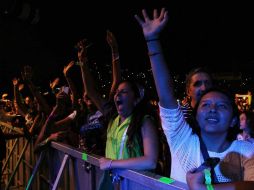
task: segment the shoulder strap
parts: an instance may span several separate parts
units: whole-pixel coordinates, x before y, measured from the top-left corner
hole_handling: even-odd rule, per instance
[[[200,142],[200,147],[204,160],[208,160],[207,159],[211,157],[209,156],[207,148],[204,142],[203,141],[203,140],[200,135],[198,135]],[[218,183],[218,180],[214,170],[214,167],[211,167],[211,173],[212,183]]]

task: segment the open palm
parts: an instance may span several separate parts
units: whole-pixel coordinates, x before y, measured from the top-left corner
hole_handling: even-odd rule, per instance
[[[165,26],[168,20],[168,13],[165,8],[162,8],[160,14],[158,14],[158,10],[156,9],[154,9],[153,13],[153,17],[151,20],[149,17],[146,11],[147,10],[142,10],[143,18],[143,19],[137,15],[134,16],[142,28],[143,30],[144,35],[147,40],[154,38],[158,38],[160,33]]]

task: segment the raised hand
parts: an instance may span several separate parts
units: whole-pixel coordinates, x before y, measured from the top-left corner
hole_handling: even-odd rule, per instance
[[[113,33],[108,30],[107,29],[107,34],[106,38],[107,42],[111,48],[112,58],[112,62],[115,63],[113,62],[117,62],[119,61],[119,57],[118,46],[117,41]]]
[[[65,77],[67,76],[69,71],[72,66],[73,68],[74,62],[75,61],[71,61],[67,66],[64,66],[63,73]]]
[[[19,84],[18,89],[20,91],[24,89],[24,84]]]
[[[52,90],[59,84],[60,80],[58,77],[57,78],[56,77],[52,83],[50,80],[50,87]]]
[[[49,136],[48,139],[49,142],[54,141],[61,141],[65,139],[63,138],[65,138],[67,134],[66,135],[66,131],[60,131],[55,133],[54,133]]]
[[[142,9],[143,19],[137,15],[135,15],[136,20],[137,20],[141,27],[142,27],[144,36],[146,39],[147,40],[158,38],[161,32],[165,26],[168,20],[168,10],[167,12],[165,8],[162,8],[160,14],[158,14],[158,10],[156,9],[154,9],[153,13],[153,17],[151,20],[149,17],[146,11],[147,10]]]
[[[106,38],[107,42],[111,48],[113,50],[118,49],[118,45],[116,39],[114,35],[111,31],[107,30],[107,33]]]
[[[86,39],[82,39],[84,40],[79,41],[76,46],[77,46],[78,50],[78,58],[80,63],[85,63],[87,59],[87,49],[86,49],[89,45],[88,40]]]

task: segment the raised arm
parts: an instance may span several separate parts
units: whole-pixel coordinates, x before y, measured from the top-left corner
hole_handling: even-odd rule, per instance
[[[22,73],[23,78],[26,83],[28,86],[30,90],[33,95],[37,100],[39,105],[41,106],[43,111],[48,115],[50,112],[50,108],[45,99],[44,98],[36,88],[32,81],[32,68],[29,66],[25,66],[24,69],[24,73]]]
[[[87,41],[85,40],[81,40],[78,44],[79,49],[78,54],[78,55],[80,66],[82,77],[82,78],[84,89],[85,92],[92,101],[101,112],[101,113],[105,114],[105,110],[103,109],[103,105],[104,105],[106,101],[104,100],[96,89],[95,81],[94,80],[89,70],[87,57],[86,46]]]
[[[147,43],[148,52],[150,59],[153,75],[158,95],[161,106],[167,108],[177,108],[177,103],[174,94],[173,82],[163,54],[163,52],[159,38],[161,32],[165,27],[168,20],[168,12],[163,7],[159,14],[156,8],[153,12],[153,18],[150,18],[145,10],[142,10],[143,18],[142,18],[137,15],[135,17],[141,27],[142,27],[144,36]]]
[[[20,81],[16,78],[15,78],[11,81],[13,82],[14,90],[14,104],[16,104],[16,106],[15,107],[19,110],[16,110],[17,114],[19,114],[23,116],[24,118],[25,116],[28,112],[27,108],[26,108],[22,102],[22,98],[19,90],[18,84],[19,82],[17,81]]]
[[[118,45],[115,37],[113,33],[108,30],[107,33],[107,38],[106,36],[107,42],[111,48],[112,58],[112,75],[113,73],[112,80],[112,84],[109,95],[109,99],[112,99],[114,95],[114,93],[121,79],[121,75],[120,62],[119,56]]]
[[[71,91],[72,97],[73,95],[72,99],[72,103],[73,105],[77,105],[78,103],[78,97],[77,90],[74,83],[73,82],[73,81],[70,76],[69,72],[72,67],[73,67],[74,63],[74,61],[72,61],[66,66],[64,66],[63,73],[70,89]]]
[[[57,95],[56,104],[52,110],[46,121],[42,127],[38,136],[36,140],[35,145],[36,146],[39,144],[49,136],[49,131],[52,131],[52,129],[61,126],[57,124],[56,118],[63,113],[66,108],[65,105],[65,103],[67,96],[64,92],[59,92]],[[71,122],[69,121],[64,122],[68,125]],[[61,130],[61,128],[60,128],[56,130]],[[64,123],[62,122],[61,124],[63,125]]]

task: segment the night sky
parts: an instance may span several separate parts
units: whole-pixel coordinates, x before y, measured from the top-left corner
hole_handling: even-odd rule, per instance
[[[251,5],[244,4],[230,3],[203,2],[156,0],[114,1],[110,0],[105,1],[57,1],[1,0],[0,8],[0,94],[7,92],[12,93],[12,77],[20,77],[20,73],[24,65],[32,65],[34,72],[34,82],[40,86],[46,86],[56,77],[63,77],[62,71],[64,65],[77,58],[74,46],[77,41],[85,37],[94,45],[89,49],[91,60],[95,61],[100,77],[110,78],[111,52],[106,42],[106,30],[108,29],[114,33],[118,41],[121,64],[124,71],[139,73],[149,70],[149,66],[146,48],[141,29],[134,18],[134,14],[139,13],[143,7],[151,11],[153,7],[159,8],[164,6],[168,9],[170,17],[168,25],[161,36],[166,57],[171,69],[175,73],[187,73],[192,67],[201,66],[207,66],[214,73],[253,73],[254,55],[254,12]],[[25,5],[31,6],[31,11],[26,11],[30,16],[21,18],[21,12]],[[39,10],[40,20],[36,23],[31,23],[34,17],[34,13]],[[80,73],[74,69],[73,74],[79,80]]]

